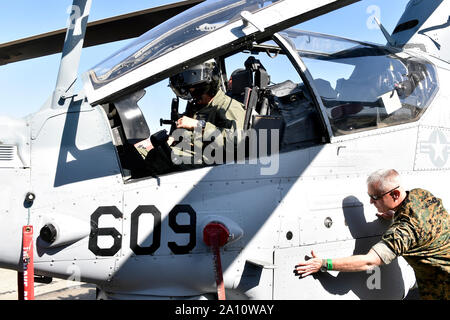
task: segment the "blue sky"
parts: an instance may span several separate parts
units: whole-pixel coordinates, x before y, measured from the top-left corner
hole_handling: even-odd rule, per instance
[[[60,53],[49,56],[20,62],[0,67],[0,116],[23,117],[38,110],[52,93],[55,85],[60,59]],[[372,20],[374,15],[380,18],[387,30],[391,33],[409,0],[364,0],[347,7],[305,23],[299,26],[304,30],[326,33],[354,39],[378,43],[386,43],[379,28],[373,28]],[[68,16],[67,11],[73,0],[43,0],[39,1],[25,0],[2,1],[0,5],[0,43],[3,43],[55,30],[65,28]],[[91,12],[89,20],[93,21],[148,8],[175,2],[168,0],[93,0]],[[79,73],[83,73],[126,44],[131,40],[127,40],[96,47],[84,49],[81,59]],[[171,97],[161,103],[167,104]]]

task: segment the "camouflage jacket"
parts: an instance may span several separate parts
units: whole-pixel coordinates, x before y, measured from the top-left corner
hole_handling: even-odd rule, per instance
[[[422,299],[450,299],[450,221],[449,214],[442,205],[442,201],[424,189],[412,189],[394,215],[393,223],[383,236],[382,241],[398,256],[403,256],[407,262],[411,265],[415,272],[420,294]]]
[[[206,125],[203,132],[203,139],[209,142],[214,134],[222,134],[225,140],[233,143],[234,134],[236,130],[242,130],[244,125],[245,111],[242,104],[226,95],[222,90],[219,90],[209,104],[196,112],[194,118],[198,120],[206,120]],[[219,145],[223,147],[222,140]]]
[[[195,155],[196,152],[201,151],[212,141],[214,141],[214,146],[218,149],[223,149],[229,145],[233,146],[232,152],[239,142],[237,132],[243,129],[245,117],[245,110],[242,104],[226,95],[222,90],[219,90],[212,100],[206,106],[195,112],[192,117],[197,120],[204,120],[206,124],[203,130],[198,131],[197,127],[194,131],[186,130],[182,130],[182,143],[172,148],[175,156],[180,157],[185,157],[184,161],[193,156],[192,161],[188,160],[187,162],[201,163],[202,162],[210,164],[215,159],[211,159],[206,152],[198,158]]]

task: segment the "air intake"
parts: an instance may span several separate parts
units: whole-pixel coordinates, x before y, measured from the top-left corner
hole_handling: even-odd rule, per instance
[[[15,168],[23,166],[18,156],[17,147],[18,146],[12,145],[4,145],[0,144],[0,168]]]

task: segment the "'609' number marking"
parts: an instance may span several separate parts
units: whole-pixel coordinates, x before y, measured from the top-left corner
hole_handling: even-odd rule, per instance
[[[161,246],[161,212],[153,205],[143,205],[137,207],[131,215],[130,246],[131,250],[137,255],[151,255]],[[99,228],[98,225],[99,218],[103,215],[112,215],[116,219],[124,217],[122,213],[116,206],[99,207],[91,216],[91,231],[89,239],[89,250],[98,256],[113,256],[122,248],[122,235],[114,228]],[[196,213],[190,205],[177,205],[169,212],[169,226],[175,233],[182,234],[189,234],[189,242],[183,246],[175,242],[168,242],[168,246],[174,254],[187,254],[196,246]],[[142,247],[138,245],[139,217],[143,214],[149,214],[153,215],[153,221],[152,244],[147,247]],[[98,236],[109,236],[113,238],[114,242],[110,248],[100,248],[98,245]],[[177,219],[177,215],[181,212],[189,214],[189,224],[185,225],[178,224]]]

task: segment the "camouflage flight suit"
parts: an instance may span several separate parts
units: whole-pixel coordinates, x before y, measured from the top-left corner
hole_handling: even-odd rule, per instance
[[[223,148],[228,144],[236,145],[235,136],[236,130],[242,130],[245,118],[245,111],[242,104],[226,95],[222,90],[219,90],[210,102],[204,107],[196,112],[192,117],[197,120],[204,120],[206,124],[203,130],[203,133],[198,130],[193,131],[182,129],[182,141],[188,141],[183,145],[189,148],[181,147],[181,143],[171,147],[173,155],[172,156],[175,160],[183,158],[183,164],[179,164],[175,166],[175,170],[184,170],[198,167],[203,165],[208,159],[202,154],[196,156],[195,151],[203,151],[209,140],[213,140],[217,148]],[[158,156],[152,156],[149,154],[146,158],[147,162],[151,167],[155,173],[161,174],[174,170],[172,164]],[[219,135],[223,139],[216,139]]]
[[[414,269],[421,299],[431,299],[448,300],[450,296],[450,220],[449,215],[443,206],[441,200],[437,198],[427,191],[422,189],[412,189],[395,213],[393,223],[383,236],[380,242],[373,247],[384,263],[388,264],[397,256],[403,256],[410,265]]]

